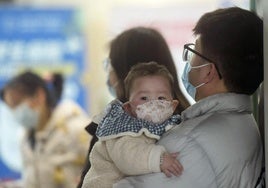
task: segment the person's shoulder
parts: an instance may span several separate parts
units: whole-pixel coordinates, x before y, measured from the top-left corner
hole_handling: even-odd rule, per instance
[[[57,106],[53,112],[52,118],[53,118],[55,122],[60,122],[71,129],[76,129],[85,131],[85,127],[91,122],[91,119],[87,113],[75,102],[71,100],[62,100]]]
[[[83,114],[87,113],[85,111],[79,104],[72,100],[68,99],[65,99],[63,100],[57,105],[55,109],[55,113],[59,114],[57,115],[61,115],[78,114]]]

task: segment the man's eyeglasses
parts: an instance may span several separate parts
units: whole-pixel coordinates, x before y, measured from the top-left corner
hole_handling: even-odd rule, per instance
[[[221,80],[222,76],[220,73],[216,63],[203,55],[200,53],[194,50],[194,48],[195,44],[191,43],[189,43],[184,45],[183,55],[182,59],[183,57],[183,61],[187,61],[190,62],[194,54],[198,55],[200,57],[214,64]]]

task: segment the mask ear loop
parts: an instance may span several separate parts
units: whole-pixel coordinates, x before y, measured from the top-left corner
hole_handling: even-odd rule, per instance
[[[206,82],[202,83],[197,86],[195,86],[195,90],[196,89],[208,83],[209,82]]]
[[[207,63],[202,65],[196,66],[191,66],[190,62],[189,64],[190,66],[190,70],[193,69],[201,68],[211,64],[214,64],[212,63]]]
[[[207,63],[202,65],[196,66],[191,66],[190,63],[189,64],[191,68],[190,71],[192,69],[196,69],[204,67],[208,65],[214,64],[212,63]],[[208,81],[209,82],[205,82],[200,84],[196,86],[194,86],[195,88],[196,89],[210,82]]]
[[[106,83],[108,87],[109,91],[112,96],[116,98],[118,93],[116,92],[118,92],[116,88],[117,88],[120,83],[114,70],[110,63],[110,59],[106,59],[107,64],[106,62],[105,65],[105,69],[107,72],[107,79]],[[115,83],[111,84],[110,77],[110,76],[113,71],[114,76],[115,74],[116,79]]]

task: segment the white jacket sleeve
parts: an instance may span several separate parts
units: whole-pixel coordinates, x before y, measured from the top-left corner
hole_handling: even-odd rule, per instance
[[[159,145],[155,145],[153,140],[142,135],[141,137],[124,136],[119,138],[113,139],[106,141],[107,150],[111,158],[119,170],[126,175],[137,175],[155,172],[160,172],[160,158],[161,154],[165,152],[164,147]]]

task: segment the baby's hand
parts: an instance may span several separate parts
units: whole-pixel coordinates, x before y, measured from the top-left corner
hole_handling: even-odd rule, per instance
[[[170,153],[165,153],[161,156],[162,158],[162,164],[160,164],[160,168],[163,173],[168,177],[171,177],[173,173],[173,175],[178,176],[182,174],[183,168],[181,164],[176,158],[178,155],[178,153],[174,153],[168,154]]]

